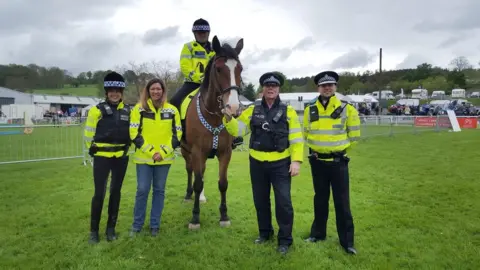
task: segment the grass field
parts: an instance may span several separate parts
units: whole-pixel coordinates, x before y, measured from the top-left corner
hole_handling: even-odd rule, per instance
[[[77,88],[75,87],[65,86],[64,88],[58,89],[35,89],[34,88],[33,93],[38,94],[59,95],[83,96],[98,96],[98,89],[96,85],[82,85]]]
[[[327,241],[315,244],[303,243],[302,238],[308,235],[312,219],[312,184],[307,162],[302,167],[301,175],[292,180],[292,197],[295,211],[294,244],[287,258],[281,258],[275,251],[275,242],[260,247],[251,243],[257,235],[256,220],[250,185],[246,152],[234,152],[229,171],[229,187],[227,199],[232,224],[231,228],[219,228],[219,194],[217,186],[217,161],[208,160],[205,188],[208,202],[201,206],[202,229],[192,232],[186,228],[191,216],[192,204],[183,202],[186,181],[183,159],[179,158],[172,167],[167,183],[166,203],[162,219],[161,235],[155,239],[147,235],[131,240],[126,236],[131,225],[136,184],[134,163],[129,167],[123,188],[118,230],[121,234],[119,240],[113,243],[102,242],[96,246],[87,245],[91,196],[93,191],[91,166],[80,166],[80,159],[6,165],[0,165],[0,243],[0,269],[136,269],[153,268],[176,269],[445,269],[480,269],[480,263],[480,201],[478,195],[480,191],[478,146],[480,135],[477,130],[465,130],[459,133],[439,132],[422,132],[417,135],[399,134],[393,137],[383,136],[362,141],[351,153],[351,200],[356,232],[356,244],[359,254],[354,257],[345,255],[339,247],[335,229],[333,203],[331,209]],[[102,231],[106,221],[107,203],[105,203],[102,224]],[[47,131],[41,136],[49,136]]]

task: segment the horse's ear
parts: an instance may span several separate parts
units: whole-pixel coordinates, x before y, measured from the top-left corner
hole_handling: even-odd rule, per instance
[[[240,54],[244,46],[243,38],[241,38],[237,43],[235,48],[235,52],[236,50],[237,55],[241,55]]]
[[[222,48],[220,42],[217,37],[218,36],[214,36],[213,40],[212,41],[212,47],[216,54],[219,54],[220,53]]]

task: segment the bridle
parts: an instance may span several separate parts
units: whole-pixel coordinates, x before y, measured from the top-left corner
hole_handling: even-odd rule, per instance
[[[240,95],[242,88],[238,86],[231,86],[227,88],[223,89],[222,89],[219,84],[217,80],[214,88],[217,104],[218,102],[218,107],[220,111],[221,112],[226,106],[223,101],[223,95],[228,92],[232,90],[236,90],[239,95]],[[205,111],[210,114],[212,115],[216,115],[220,117],[224,116],[223,115],[222,113],[217,112],[211,112],[208,110],[203,98],[201,98],[201,100],[204,106]],[[212,59],[213,63],[212,69],[218,70],[219,68],[215,66],[215,61],[220,58],[228,59],[227,58],[226,56],[215,56],[213,60]],[[239,61],[238,59],[235,60]]]

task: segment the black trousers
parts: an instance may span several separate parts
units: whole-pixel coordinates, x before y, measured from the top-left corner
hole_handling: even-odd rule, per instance
[[[269,238],[273,232],[271,207],[270,198],[271,185],[273,187],[275,198],[275,209],[276,217],[279,228],[277,239],[279,245],[291,245],[293,241],[292,232],[294,217],[294,213],[291,198],[291,177],[289,171],[290,163],[290,158],[285,159],[274,162],[264,162],[258,161],[250,157],[250,172],[254,204],[256,209],[259,233],[261,237]]]
[[[196,83],[190,82],[185,82],[180,89],[178,89],[171,99],[169,103],[170,103],[180,110],[180,106],[184,98],[200,86],[201,85]]]
[[[98,231],[100,222],[109,174],[111,173],[110,194],[109,199],[107,228],[115,228],[117,222],[119,207],[121,196],[121,189],[128,165],[129,157],[127,156],[119,158],[110,158],[94,156],[93,170],[95,190],[91,205],[91,231]]]
[[[330,186],[331,184],[336,217],[336,223],[337,231],[340,243],[344,248],[353,247],[354,243],[354,228],[353,219],[350,208],[349,189],[349,181],[348,158],[337,161],[323,161],[310,158],[311,171],[312,175],[315,194],[314,197],[314,221],[311,228],[311,232],[310,236],[320,239],[326,238],[326,233],[329,210]]]

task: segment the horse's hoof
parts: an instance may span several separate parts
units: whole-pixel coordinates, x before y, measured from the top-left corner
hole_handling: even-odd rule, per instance
[[[192,199],[184,199],[183,201],[184,203],[188,203],[192,202]]]
[[[189,223],[188,228],[191,230],[195,230],[200,229],[200,224],[195,224]]]
[[[227,220],[228,221],[220,221],[220,226],[223,227],[229,227],[231,225],[231,221]]]

